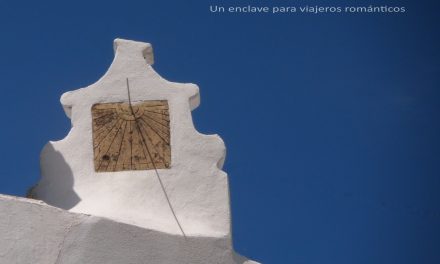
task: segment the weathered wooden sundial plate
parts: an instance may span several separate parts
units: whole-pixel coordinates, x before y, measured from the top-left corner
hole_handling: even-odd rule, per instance
[[[96,104],[92,106],[92,118],[94,161],[95,171],[100,172],[111,172],[129,170],[144,170],[170,168],[171,159],[169,113],[168,102],[165,100],[157,100],[153,101],[145,101],[132,105],[132,110],[129,103],[108,103]]]

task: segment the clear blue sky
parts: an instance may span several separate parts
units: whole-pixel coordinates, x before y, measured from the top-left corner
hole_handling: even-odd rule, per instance
[[[197,83],[200,87],[202,103],[193,113],[195,125],[201,133],[219,133],[226,142],[228,151],[225,168],[230,177],[235,249],[241,253],[264,263],[345,264],[440,263],[440,42],[438,1],[271,1],[267,0],[205,1],[110,1],[0,1],[0,58],[2,128],[0,132],[1,193],[23,195],[28,187],[37,182],[39,175],[39,153],[46,141],[64,138],[70,127],[70,121],[64,114],[58,99],[63,92],[86,86],[96,81],[106,70],[113,58],[112,41],[116,36],[153,43],[156,60],[155,69],[165,78],[172,81]],[[299,5],[320,3],[325,5],[368,4],[374,3],[407,6],[406,14],[384,15],[253,15],[209,14],[209,4]]]

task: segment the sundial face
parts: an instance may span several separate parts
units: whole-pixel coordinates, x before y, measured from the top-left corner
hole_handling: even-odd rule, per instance
[[[144,101],[132,105],[129,103],[108,103],[96,104],[92,106],[92,118],[94,161],[95,172],[111,172],[129,170],[145,170],[170,168],[171,159],[169,113],[168,102],[165,100],[155,100],[153,101]]]

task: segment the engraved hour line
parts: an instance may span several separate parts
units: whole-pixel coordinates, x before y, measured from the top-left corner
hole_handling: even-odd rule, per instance
[[[151,125],[146,122],[146,121],[141,119],[141,121],[142,121],[148,126],[149,126],[151,130],[157,134],[162,140],[168,144],[170,144],[169,140],[166,139],[155,130],[153,129]],[[168,138],[168,136],[170,135],[166,134]]]
[[[116,138],[119,131],[122,126],[123,122],[122,121],[115,134],[115,135],[112,140],[107,149],[107,150],[104,155],[108,155],[107,154],[113,143],[115,139]],[[98,171],[99,170],[102,164],[103,160],[101,158],[100,163],[98,167]]]
[[[154,168],[155,172],[163,191],[165,197],[176,222],[182,233],[185,239],[186,239],[186,235],[175,213],[168,196],[166,191],[159,174],[150,152],[147,145],[145,144],[146,145],[146,149],[151,161]],[[135,123],[140,131],[136,117],[134,115],[131,105],[130,91],[129,86],[129,82],[128,78],[126,79],[127,85],[127,89],[129,102],[132,113],[135,120]],[[141,133],[141,137],[145,142],[145,140],[142,134]]]
[[[140,122],[143,127],[145,127],[145,130],[150,130],[156,134],[160,139],[168,144],[170,144],[170,136],[168,133],[164,132],[160,129],[156,127],[152,124],[144,120],[140,119],[141,122]]]
[[[100,139],[98,143],[94,148],[95,153],[94,158],[98,158],[101,153],[102,153],[101,148],[101,143],[107,140],[104,139],[107,139],[112,133],[115,129],[116,129],[116,135],[119,130],[118,128],[117,130],[116,128],[121,126],[123,124],[123,120],[118,120],[118,122],[114,124],[113,128],[102,138]]]
[[[135,120],[136,122],[136,119],[131,102],[131,95],[129,89],[129,81],[127,77],[126,80],[127,90],[128,94],[129,108],[133,117]],[[131,152],[130,159],[130,169],[133,169],[133,161],[132,142],[132,122],[130,122],[130,138],[129,143],[130,141],[130,154]]]
[[[99,147],[100,145],[108,136],[114,129],[119,123],[119,122],[123,123],[123,119],[117,119],[117,122],[115,122],[110,130],[108,130],[108,133],[102,138],[101,138],[94,148],[95,149]]]
[[[144,110],[142,114],[161,121],[166,121],[164,122],[169,123],[169,121],[170,121],[168,116],[166,115],[161,115],[157,113],[153,113],[145,111]]]
[[[132,138],[132,121],[129,122],[130,124],[129,141],[130,143],[130,169],[133,169],[133,163],[132,165],[133,159],[133,153],[132,149],[133,151],[132,143],[133,139]]]
[[[152,118],[160,121],[164,123],[161,124],[165,124],[167,131],[168,129],[169,123],[170,121],[168,117],[169,116],[163,116],[159,115],[159,116],[151,114],[152,113],[147,113],[144,111],[142,115],[143,116],[139,116],[142,118],[144,116],[148,116]]]
[[[141,116],[144,116],[155,122],[159,124],[167,129],[168,128],[167,125],[163,124],[156,120],[144,114]]]
[[[156,122],[165,126],[168,124],[168,120],[162,119],[164,118],[159,118],[156,116],[152,116],[151,113],[145,112],[145,110],[142,114],[142,116],[148,117],[150,119],[155,121]],[[160,122],[161,121],[165,121],[165,124]],[[159,120],[156,120],[157,119]]]
[[[98,148],[99,147],[101,143],[121,120],[122,119],[115,119],[115,121],[113,121],[100,129],[99,131],[95,131],[96,136],[97,135],[94,139],[94,149]],[[111,125],[111,126],[109,130],[109,125]]]
[[[120,155],[121,148],[123,143],[124,137],[125,132],[127,124],[127,121],[125,121],[125,124],[124,129],[122,133],[121,143],[120,144],[118,150],[118,154],[117,158],[113,167],[113,171],[116,166],[118,162]],[[108,168],[111,163],[110,161],[106,168],[107,172],[108,170]]]
[[[154,126],[154,127],[163,133],[167,135],[169,135],[168,128],[169,130],[169,126],[162,125],[161,128],[159,125],[159,127],[155,125]],[[138,118],[140,119],[146,123],[152,126],[153,126],[153,123],[149,122],[142,117]]]
[[[98,126],[99,127],[95,129],[92,131],[96,133],[100,133],[104,130],[108,129],[108,128],[111,124],[112,126],[120,120],[119,118],[115,118],[113,121],[104,125]]]
[[[128,78],[126,79],[127,83],[127,88],[129,104],[130,110],[135,122],[136,128],[138,128],[136,117],[131,103],[131,97],[129,89],[129,83]],[[142,143],[141,146],[146,162],[146,166],[148,166],[148,159],[146,154],[143,148]],[[142,138],[142,136],[140,132],[138,131],[139,136]],[[150,159],[151,163],[154,164],[154,161]],[[138,110],[139,112],[139,107]],[[132,154],[131,157],[132,159]]]
[[[107,154],[111,147],[118,134],[119,131],[122,126],[123,122],[122,121],[118,128],[111,142],[111,144],[109,144],[109,146],[106,151],[103,156],[107,155]],[[98,170],[100,169],[104,160],[101,157],[99,165],[97,169]],[[102,152],[100,151],[98,151],[98,153],[96,157],[98,158]]]
[[[138,143],[140,143],[140,146],[144,155],[144,157],[146,161],[146,166],[148,166],[148,159],[147,155],[144,150],[143,145],[142,135],[139,130],[136,122],[135,120],[136,130],[134,131],[137,131],[139,139]],[[155,161],[151,160],[149,161],[152,163]],[[143,169],[142,168],[141,166],[140,167],[139,169]],[[141,165],[143,164],[142,163],[138,164]]]
[[[158,106],[165,107],[166,111],[168,108],[165,104],[165,103],[161,104],[149,105],[144,105],[144,107],[157,107]]]
[[[148,165],[148,159],[147,154],[144,149],[144,143],[143,136],[139,130],[138,132],[141,138],[141,143],[140,141],[141,145],[142,151],[144,155],[145,159],[147,162],[147,167]],[[154,163],[154,162],[150,157],[150,161],[153,165]],[[145,147],[147,150],[148,152],[148,147],[145,142]],[[139,129],[139,128],[138,124],[136,127]]]
[[[169,144],[169,142],[165,139],[147,123],[146,122],[146,121],[140,118],[136,118],[136,120],[140,120],[144,122],[145,122],[145,124],[150,126],[151,128],[162,140],[163,141]],[[141,141],[141,145],[144,155],[146,161],[148,166],[148,158],[146,153],[145,153],[143,141]],[[149,141],[155,150],[155,151],[159,153],[154,147],[152,139],[147,135]],[[140,132],[138,130],[138,132],[141,137],[144,135],[141,132],[142,132],[142,128]],[[163,161],[164,165],[165,164],[165,160],[163,156],[160,156],[160,157]],[[137,123],[137,127],[145,127],[140,125],[139,124],[139,123],[135,122]],[[152,163],[155,161],[151,160],[149,161]],[[147,148],[149,147],[145,145],[146,149]],[[162,133],[166,134],[165,132]],[[145,131],[147,130],[145,129],[144,129]],[[146,141],[145,144],[147,144]]]
[[[146,149],[147,147],[148,149],[147,142],[150,142],[151,145],[156,152],[159,153],[154,146],[153,141],[148,134],[148,133],[145,127],[138,123],[137,124],[137,128],[138,126],[140,130],[139,132],[142,138],[143,139],[144,139],[144,133],[141,132],[145,130],[145,135],[148,137],[149,141],[145,140],[145,143],[144,140],[140,143],[144,143],[144,144],[141,144],[142,148],[142,151],[144,151],[145,159],[148,161],[147,157],[143,148],[144,145],[145,144]],[[152,129],[161,139],[169,144],[164,138],[155,131]],[[163,156],[158,156],[162,159],[162,163],[165,165],[166,162],[164,157]],[[155,161],[151,160],[151,164],[152,163]],[[139,119],[141,120],[145,122],[145,121],[140,118]],[[144,129],[140,129],[141,126]]]
[[[145,134],[148,138],[150,142],[152,147],[155,151],[157,153],[159,153],[155,147],[153,141],[149,135],[148,134],[146,130],[145,131],[146,132]],[[164,164],[166,164],[165,157],[164,159],[163,155],[159,155],[159,156],[162,160],[162,163],[165,165],[163,166],[167,166]],[[140,129],[140,127],[138,124],[138,128]],[[148,148],[147,145],[146,148]],[[146,146],[146,141],[145,144]],[[154,162],[153,160],[152,162]]]
[[[168,137],[171,135],[169,133],[166,128],[165,130],[163,127],[158,126],[151,122],[149,122],[143,118],[141,118],[139,119],[150,127],[154,129],[153,130],[157,133],[157,131],[162,133],[164,135]]]
[[[97,118],[93,119],[94,125],[95,123],[94,132],[98,132],[104,128],[108,127],[109,125],[110,124],[114,122],[114,121],[119,119],[118,118],[117,116],[114,116],[114,118],[112,118],[111,122],[107,122],[104,124],[97,124],[97,119],[101,119],[99,118]],[[111,114],[114,115],[114,113]]]
[[[144,123],[141,123],[146,125],[155,133],[163,140],[161,141],[167,142],[165,143],[170,144],[169,139],[170,135],[166,133],[163,133],[164,135],[159,134],[159,132],[155,130],[152,125],[146,122],[146,121],[141,119],[142,122]],[[161,132],[163,132],[160,129],[158,130]],[[145,129],[146,131],[146,126]]]
[[[121,152],[122,146],[125,142],[126,138],[126,133],[128,122],[129,121],[125,121],[125,125],[124,130],[122,136],[122,140],[119,148],[118,155],[116,162],[113,168],[115,170],[118,164],[120,156],[121,156]],[[124,164],[122,164],[123,170],[124,168]]]
[[[142,111],[147,112],[158,114],[165,116],[167,116],[168,118],[169,115],[165,113],[153,111],[144,109],[144,110]],[[165,109],[163,110],[167,110],[169,109]]]

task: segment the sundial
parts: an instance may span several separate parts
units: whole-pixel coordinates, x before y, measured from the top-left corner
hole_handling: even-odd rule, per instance
[[[95,104],[92,108],[93,145],[94,153],[94,167],[97,172],[111,172],[127,170],[139,170],[160,169],[169,168],[171,160],[170,133],[170,124],[168,102],[165,100],[157,100],[143,101],[133,104],[130,99],[129,102]],[[127,80],[127,93],[129,94],[128,78]]]
[[[192,120],[191,111],[199,105],[199,88],[195,84],[170,82],[161,77],[152,67],[153,61],[152,46],[147,43],[117,39],[114,42],[115,57],[106,73],[94,83],[85,87],[64,93],[61,97],[61,103],[72,124],[72,128],[63,140],[48,142],[41,154],[41,180],[34,189],[33,196],[50,204],[73,212],[100,216],[128,224],[180,236],[203,236],[227,238],[231,236],[228,181],[226,173],[221,170],[227,149],[219,135],[203,135],[196,130]]]
[[[235,254],[232,244],[228,178],[222,168],[226,153],[225,145],[219,135],[204,135],[195,129],[190,112],[200,104],[199,89],[196,84],[170,82],[161,77],[154,69],[152,47],[148,43],[119,39],[114,40],[115,56],[107,72],[92,85],[63,93],[60,100],[67,117],[71,119],[71,130],[62,140],[47,142],[40,155],[41,181],[30,191],[30,196],[62,209],[53,209],[64,224],[60,228],[60,241],[56,243],[55,262],[64,263],[67,251],[74,250],[74,256],[85,260],[65,262],[67,263],[90,263],[90,254],[100,253],[99,263],[215,263],[236,264],[255,263]],[[48,218],[52,229],[54,221],[52,213],[46,215],[34,210],[39,223]],[[91,244],[83,244],[84,236],[89,238]],[[125,256],[121,248],[132,249]]]

